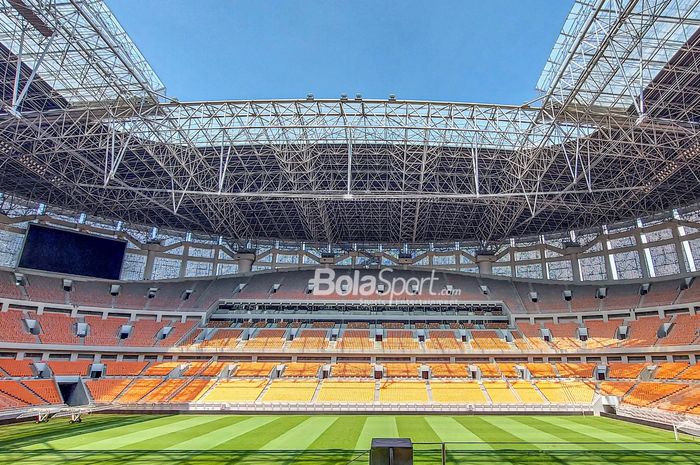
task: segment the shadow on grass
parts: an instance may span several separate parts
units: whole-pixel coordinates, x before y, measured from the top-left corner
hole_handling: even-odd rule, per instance
[[[45,443],[60,439],[136,424],[164,417],[165,415],[144,417],[139,415],[131,416],[106,416],[86,417],[83,423],[75,424],[69,424],[67,419],[55,419],[43,424],[24,423],[3,427],[0,434],[0,449],[16,449],[36,444]]]
[[[369,452],[335,449],[298,451],[280,450],[261,451],[249,450],[196,451],[190,450],[158,451],[135,451],[127,450],[109,451],[87,450],[65,451],[20,451],[7,449],[0,451],[0,464],[61,465],[67,464],[76,465],[118,464],[141,465],[149,464],[160,465],[230,465],[295,464],[304,465],[367,464]],[[504,463],[509,464],[585,465],[604,464],[655,465],[659,463],[683,465],[700,465],[700,452],[690,451],[632,451],[610,450],[544,451],[496,450],[448,451],[447,460],[448,464],[460,464],[479,465]],[[421,450],[414,453],[415,464],[440,464],[440,450]]]

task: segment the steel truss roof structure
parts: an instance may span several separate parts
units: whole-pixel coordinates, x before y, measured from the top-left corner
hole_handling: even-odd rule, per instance
[[[236,241],[273,238],[319,242],[423,242],[453,240],[499,241],[514,236],[529,236],[612,223],[690,204],[700,199],[700,148],[698,136],[700,111],[700,0],[577,0],[539,80],[540,99],[520,106],[364,99],[179,102],[164,97],[164,86],[101,0],[0,0],[0,59],[2,106],[0,113],[0,190],[20,197],[102,217],[221,235]]]

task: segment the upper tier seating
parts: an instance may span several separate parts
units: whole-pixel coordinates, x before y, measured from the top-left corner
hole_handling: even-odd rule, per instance
[[[151,320],[140,320],[130,323],[133,325],[131,333],[128,338],[124,339],[121,343],[125,346],[138,347],[147,347],[154,346],[157,342],[156,337],[167,324],[168,322],[164,321],[158,322]]]
[[[210,377],[214,377],[219,376],[226,367],[231,364],[224,362],[211,362],[198,374],[199,376]]]
[[[685,370],[677,376],[678,379],[687,380],[700,380],[700,363],[696,363],[698,364],[692,365]]]
[[[481,387],[478,383],[474,382],[430,381],[430,385],[432,394],[432,398],[434,402],[443,403],[450,403],[461,404],[468,403],[483,404],[487,402]]]
[[[409,330],[386,330],[386,338],[383,340],[382,345],[383,349],[389,351],[415,351],[419,349],[419,343],[414,337],[413,332]]]
[[[109,284],[103,282],[83,281],[74,281],[70,295],[71,303],[87,306],[104,308],[108,308],[112,307],[113,297],[110,293],[110,288]]]
[[[642,371],[647,367],[647,363],[628,363],[612,362],[608,364],[609,369],[608,372],[608,377],[616,379],[634,379],[638,378]]]
[[[474,364],[477,366],[481,373],[482,378],[501,378],[502,375],[497,364],[490,364],[484,363],[482,364]],[[517,377],[517,372],[516,375]]]
[[[61,279],[52,278],[36,275],[31,275],[28,279],[28,284],[25,288],[30,300],[37,302],[66,304],[66,298]]]
[[[98,316],[86,316],[85,321],[88,325],[88,333],[85,339],[85,345],[98,346],[114,346],[119,344],[119,332],[123,325],[129,324],[128,318],[114,317],[109,317],[105,319]]]
[[[170,326],[172,326],[172,330],[169,332],[165,338],[157,341],[156,346],[173,346],[177,344],[184,336],[194,329],[197,323],[192,321],[183,323],[178,321],[173,322],[165,322]]]
[[[85,384],[91,396],[96,403],[110,403],[115,401],[115,400],[124,390],[130,383],[131,379],[116,378],[118,379],[101,378],[103,379],[95,379],[87,380]]]
[[[685,362],[664,362],[662,363],[657,363],[657,368],[654,374],[654,379],[672,379],[678,376],[678,375],[689,367],[689,363]]]
[[[391,362],[389,363],[384,363],[382,364],[384,368],[386,376],[390,378],[396,377],[405,378],[415,378],[419,376],[420,364],[414,363],[407,363]]]
[[[578,337],[577,332],[579,327],[579,323],[569,322],[558,322],[560,323],[547,322],[544,326],[548,329],[553,338],[551,344],[556,348],[562,350],[569,350],[581,348],[582,344]]]
[[[357,363],[349,362],[350,363],[340,362],[333,365],[331,369],[331,376],[338,378],[348,377],[353,378],[364,378],[372,376],[372,366],[368,363]]]
[[[85,376],[89,375],[88,371],[93,362],[89,360],[77,360],[75,361],[49,361],[48,365],[54,376],[69,376],[74,375]]]
[[[137,376],[143,371],[148,364],[148,362],[129,361],[123,361],[119,362],[115,361],[105,361],[105,376]]]
[[[361,403],[372,403],[375,398],[376,383],[373,381],[345,381],[328,379],[322,381],[316,401],[321,402]]]
[[[328,331],[324,329],[306,329],[301,331],[295,339],[290,343],[289,348],[295,350],[325,350],[328,346],[329,342],[327,336]]]
[[[34,376],[32,366],[32,360],[28,359],[19,360],[11,359],[0,359],[0,373],[5,373],[9,376],[16,377],[30,377]]]
[[[674,412],[683,413],[692,410],[696,410],[700,404],[700,386],[694,385],[687,388],[660,400],[658,406],[656,407]]]
[[[166,376],[170,374],[173,370],[181,366],[183,364],[180,362],[174,362],[159,362],[151,364],[145,371],[143,375],[150,376]]]
[[[529,371],[532,377],[537,378],[553,378],[557,376],[551,363],[527,363],[524,364]]]
[[[680,290],[678,281],[673,280],[671,281],[664,281],[652,283],[647,294],[641,297],[640,306],[643,307],[655,307],[673,304],[678,296]]]
[[[621,342],[628,347],[648,347],[654,345],[658,338],[657,334],[661,325],[669,320],[668,318],[662,319],[664,320],[654,317],[644,317],[637,320],[630,321],[628,324],[628,334],[627,338]]]
[[[593,378],[593,372],[596,367],[596,363],[557,363],[557,370],[561,377],[568,378]]]
[[[268,377],[273,369],[277,368],[278,364],[273,362],[242,362],[237,365],[234,375],[236,377]]]
[[[246,342],[244,346],[246,350],[282,350],[284,343],[284,336],[286,333],[286,329],[261,329],[250,339]]]
[[[290,362],[285,364],[285,369],[283,373],[284,377],[317,377],[322,365],[321,363],[311,362],[312,363],[296,362]]]
[[[518,378],[519,374],[513,363],[497,363],[498,368],[505,378]]]
[[[472,338],[470,342],[473,349],[478,350],[510,350],[511,346],[506,341],[499,337],[498,332],[491,330],[482,330],[478,331],[472,330],[471,333]]]
[[[341,350],[360,351],[368,351],[374,349],[374,342],[370,338],[370,332],[367,330],[345,330],[338,341],[336,347]]]
[[[201,402],[208,403],[245,402],[253,402],[258,398],[267,385],[268,380],[247,380],[242,379],[238,380],[222,380],[214,386],[201,398]]]
[[[37,343],[38,341],[36,336],[31,334],[23,321],[25,315],[20,311],[14,310],[10,310],[6,312],[0,312],[0,328],[3,328],[0,332],[0,339],[7,342],[18,343]]]
[[[22,299],[22,293],[20,289],[16,284],[14,279],[11,273],[5,272],[0,272],[0,296],[11,299]]]
[[[616,347],[620,341],[615,337],[618,327],[623,323],[622,320],[611,320],[607,321],[599,320],[586,320],[584,323],[588,331],[588,339],[586,342],[586,348]]]
[[[676,315],[672,320],[672,325],[670,331],[666,337],[659,339],[657,344],[664,346],[689,345],[697,342],[700,329],[700,315],[693,315],[684,314],[680,315]]]
[[[318,381],[283,380],[273,380],[262,398],[262,402],[311,402],[318,385]]]
[[[441,352],[446,351],[463,351],[465,347],[463,343],[459,340],[456,337],[455,331],[451,330],[429,330],[428,337],[425,342],[425,348],[429,351],[437,351]]]
[[[431,369],[433,379],[434,378],[466,378],[470,376],[466,366],[462,364],[456,363],[430,363],[429,365]]]
[[[201,345],[204,348],[212,348],[223,347],[234,348],[238,346],[242,332],[240,329],[217,329],[208,340],[203,341]]]
[[[81,344],[81,339],[75,335],[76,321],[68,315],[62,314],[45,313],[41,314],[29,314],[38,321],[41,331],[38,337],[42,343],[61,344]]]
[[[392,380],[388,380],[380,382],[379,394],[380,402],[391,403],[421,403],[429,401],[425,381],[410,381],[404,380],[400,381]]]

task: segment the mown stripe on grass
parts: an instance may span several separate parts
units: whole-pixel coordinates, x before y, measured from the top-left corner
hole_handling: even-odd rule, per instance
[[[124,445],[119,449],[134,450],[165,450],[174,447],[183,450],[187,449],[181,445],[189,441],[193,438],[200,440],[196,443],[189,443],[194,447],[189,447],[189,449],[202,449],[201,435],[205,435],[207,432],[216,431],[232,423],[236,423],[242,421],[242,417],[232,417],[208,415],[209,421],[182,428],[176,431],[170,431],[154,437],[143,438],[139,441]]]
[[[482,443],[477,447],[482,448],[482,445],[489,448],[478,435],[477,435],[470,429],[457,421],[455,417],[443,416],[430,416],[425,419],[442,442],[477,442]],[[460,447],[475,448],[466,445]]]
[[[207,416],[184,416],[176,419],[172,422],[148,428],[140,428],[132,429],[130,433],[114,436],[85,444],[74,445],[67,448],[69,450],[83,449],[96,450],[113,450],[123,448],[127,448],[133,444],[139,443],[145,440],[154,440],[159,437],[176,432],[180,430],[204,424],[212,421],[212,418]]]
[[[56,439],[50,439],[24,447],[25,449],[30,450],[45,448],[64,450],[70,448],[80,448],[80,446],[87,445],[104,440],[113,439],[130,433],[136,430],[146,430],[176,423],[187,420],[187,416],[161,416],[163,417],[150,418],[146,421],[135,424],[126,424],[113,428],[101,429],[81,434],[76,431],[73,435]]]
[[[547,450],[557,449],[558,445],[556,443],[562,442],[561,438],[551,432],[534,427],[527,424],[527,417],[522,417],[516,416],[510,417],[502,416],[485,417],[486,421],[495,425],[502,429],[507,430],[519,437],[524,441],[530,443],[538,449]],[[582,450],[586,448],[575,445],[569,445],[569,448],[575,450]]]
[[[396,422],[398,432],[398,436],[404,438],[411,438],[413,442],[441,442],[440,438],[427,421],[425,417],[421,416],[397,416],[395,420]]]
[[[336,420],[326,431],[309,446],[309,450],[327,449],[350,450],[355,450],[356,445],[362,431],[366,418],[361,416],[339,416]]]
[[[263,419],[271,418],[273,421],[267,421],[263,424],[242,434],[232,438],[209,449],[212,450],[244,450],[249,451],[254,450],[258,450],[273,439],[283,434],[309,418],[308,416],[290,416],[279,417],[275,416],[265,417],[256,417]]]
[[[565,418],[564,422],[580,431],[596,436],[601,441],[620,443],[625,442],[632,442],[637,444],[631,444],[620,446],[632,450],[672,450],[677,448],[677,445],[672,443],[674,440],[673,434],[661,430],[648,427],[642,427],[629,423],[618,422],[614,420],[610,420],[598,418],[592,418],[590,422],[581,421],[577,418]],[[669,442],[669,444],[650,444],[654,442]]]
[[[260,450],[305,450],[329,428],[334,423],[334,418],[326,416],[316,416],[307,419],[293,428],[281,435],[275,438],[260,448]]]
[[[355,450],[366,450],[370,448],[372,438],[387,438],[398,437],[398,431],[395,419],[393,416],[374,416],[372,417],[367,417],[365,424],[355,446]]]
[[[226,423],[216,429],[202,432],[202,434],[194,436],[177,444],[174,444],[166,448],[166,450],[208,450],[234,437],[245,433],[251,430],[259,427],[267,422],[271,422],[275,418],[267,417],[235,416],[226,416]]]
[[[469,416],[461,416],[459,417],[454,417],[457,422],[470,431],[483,442],[488,443],[503,441],[508,442],[515,442],[522,441],[521,438],[512,434],[508,431],[497,426],[485,420],[485,417]]]

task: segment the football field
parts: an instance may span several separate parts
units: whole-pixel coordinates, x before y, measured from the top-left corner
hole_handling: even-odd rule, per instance
[[[150,416],[140,415],[92,415],[85,418],[81,424],[68,424],[67,419],[55,419],[45,424],[27,423],[0,427],[0,464],[179,464],[321,464],[368,463],[367,451],[372,437],[407,437],[418,443],[415,448],[416,463],[441,463],[441,442],[446,442],[447,462],[454,464],[579,464],[618,463],[648,465],[661,463],[678,464],[700,464],[700,445],[689,439],[676,443],[673,433],[605,418],[577,416],[407,416],[199,415]]]

